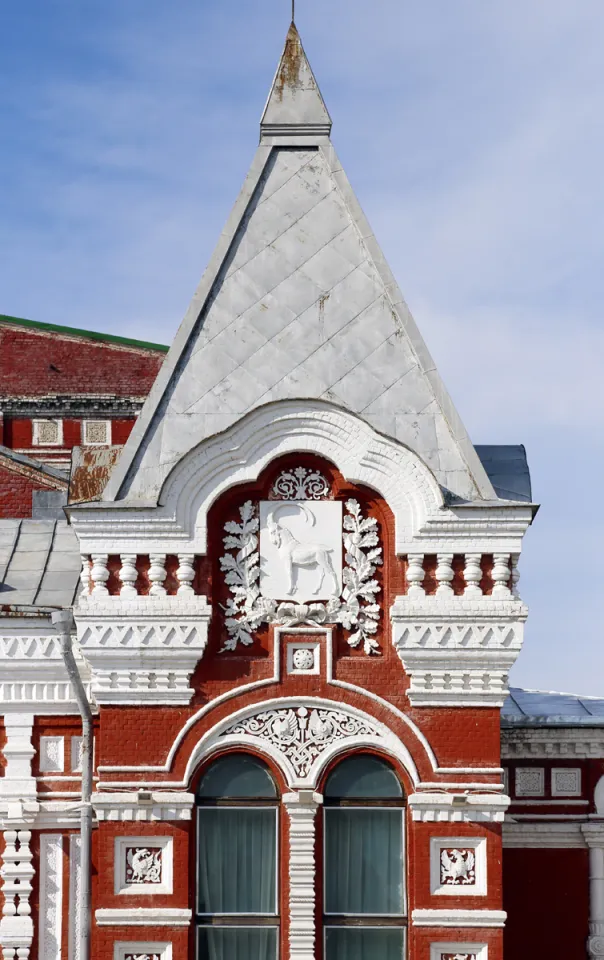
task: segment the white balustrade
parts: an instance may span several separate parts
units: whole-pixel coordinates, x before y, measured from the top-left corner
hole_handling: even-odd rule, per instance
[[[425,572],[423,566],[424,554],[410,554],[408,558],[407,578],[408,588],[407,594],[410,599],[424,598],[425,594],[423,583]]]
[[[494,598],[508,598],[512,595],[508,584],[511,576],[510,565],[510,554],[494,554],[494,563],[492,575],[493,581],[493,589],[492,594]]]
[[[151,587],[150,585],[149,596],[160,597],[166,596],[167,592],[164,586],[164,582],[166,578],[166,570],[165,566],[166,558],[166,554],[154,554],[150,556],[150,566],[148,574]]]
[[[136,555],[127,554],[121,556],[121,561],[120,578],[121,582],[120,597],[125,598],[133,598],[137,597],[136,582],[138,576],[138,572],[136,566]]]
[[[483,596],[480,584],[482,577],[481,558],[481,554],[467,554],[465,558],[464,577],[466,584],[464,595],[467,598],[479,598]]]
[[[454,578],[454,572],[452,566],[453,554],[438,554],[437,558],[436,579],[438,584],[436,592],[437,597],[442,598],[446,598],[453,597],[454,593],[451,584]]]
[[[109,571],[107,566],[108,562],[108,555],[92,554],[92,568],[90,572],[93,586],[92,595],[98,597],[103,596],[107,596],[109,592],[106,585],[109,578]]]
[[[179,565],[177,572],[177,578],[179,582],[178,593],[179,596],[189,596],[194,594],[194,590],[192,585],[195,575],[194,563],[195,559],[194,555],[190,554],[178,555]]]

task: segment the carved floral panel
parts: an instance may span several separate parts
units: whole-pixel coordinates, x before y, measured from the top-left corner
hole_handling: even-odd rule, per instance
[[[293,500],[319,500],[330,496],[331,490],[329,482],[321,472],[300,466],[291,470],[284,471],[276,478],[270,493],[272,499]]]

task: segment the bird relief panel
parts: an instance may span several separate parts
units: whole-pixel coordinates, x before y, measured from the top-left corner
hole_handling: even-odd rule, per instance
[[[231,651],[253,643],[255,631],[263,624],[296,625],[339,624],[344,629],[349,646],[362,648],[366,654],[377,654],[380,648],[376,638],[381,612],[379,597],[382,588],[375,574],[383,559],[378,520],[367,515],[357,499],[338,500],[332,498],[329,482],[318,471],[300,467],[283,473],[275,480],[268,499],[244,501],[238,508],[238,519],[225,522],[223,541],[225,552],[220,558],[220,569],[229,593],[224,608],[227,637],[221,652]]]
[[[260,592],[263,597],[279,600],[290,600],[301,604],[340,596],[342,589],[342,503],[338,501],[261,501],[259,505],[260,529],[260,567],[259,580]]]

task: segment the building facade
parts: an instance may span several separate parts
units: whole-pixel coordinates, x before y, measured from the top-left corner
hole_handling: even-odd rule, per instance
[[[2,915],[0,937],[4,960],[384,960],[570,960],[604,956],[604,703],[508,689],[508,675],[521,649],[527,611],[518,590],[522,539],[535,514],[523,447],[473,447],[334,152],[329,116],[293,23],[262,118],[260,146],[218,246],[119,459],[76,458],[66,519],[9,517],[0,523],[0,642],[3,775],[0,780]],[[81,715],[81,683],[92,713],[93,751]],[[68,665],[74,635],[77,675]]]

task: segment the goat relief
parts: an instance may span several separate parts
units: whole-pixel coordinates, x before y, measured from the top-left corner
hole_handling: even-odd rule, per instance
[[[260,501],[260,592],[263,597],[280,600],[291,600],[298,603],[339,596],[342,589],[342,503],[337,501]]]

